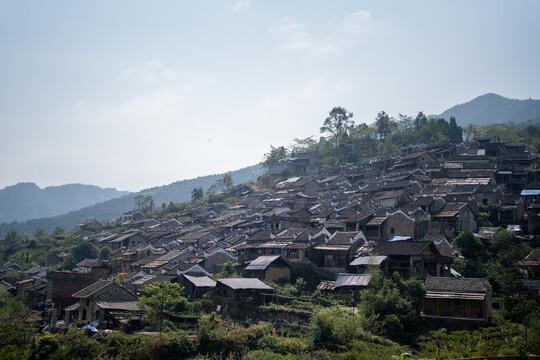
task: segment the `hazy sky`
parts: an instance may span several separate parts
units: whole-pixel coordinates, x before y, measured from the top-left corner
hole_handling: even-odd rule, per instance
[[[23,181],[35,182],[42,187],[76,182],[133,191],[189,178],[233,170],[258,163],[271,146],[290,145],[294,138],[319,137],[319,129],[332,106],[342,106],[353,112],[355,122],[371,123],[379,111],[414,115],[420,110],[433,115],[491,91],[510,98],[540,98],[540,1],[261,1],[256,0],[192,1],[0,1],[0,188]]]

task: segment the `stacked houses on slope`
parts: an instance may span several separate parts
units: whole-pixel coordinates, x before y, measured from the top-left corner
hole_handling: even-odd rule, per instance
[[[317,157],[306,155],[270,166],[271,174],[278,174],[286,167],[295,176],[277,183],[271,191],[256,192],[246,186],[237,189],[241,199],[236,206],[228,207],[222,203],[188,209],[178,215],[178,219],[189,220],[146,221],[137,213],[128,213],[124,218],[125,232],[101,238],[95,243],[111,247],[110,263],[112,275],[122,274],[126,291],[138,292],[144,284],[170,280],[188,284],[187,295],[202,293],[214,284],[210,278],[227,261],[246,264],[246,277],[267,279],[266,267],[273,263],[286,273],[287,266],[303,263],[333,274],[338,283],[325,286],[333,289],[367,286],[370,277],[351,276],[363,274],[367,265],[373,264],[389,275],[396,272],[407,278],[431,279],[460,276],[452,268],[454,251],[453,240],[462,230],[478,231],[477,220],[480,204],[496,203],[500,224],[520,225],[529,236],[539,236],[540,188],[526,189],[534,180],[527,168],[535,156],[527,147],[494,140],[463,144],[446,143],[408,146],[388,155],[377,157],[360,164],[347,164],[320,171]],[[261,284],[222,281],[217,284],[221,293],[233,298],[232,292],[245,286],[254,286],[250,291],[271,291]],[[436,294],[438,298],[457,296],[458,290],[452,294],[452,285],[461,283],[430,280],[429,284],[444,284],[444,290]],[[434,308],[428,314],[453,314],[443,309]],[[478,318],[489,319],[489,314],[484,313]],[[427,301],[425,309],[436,303]],[[460,317],[468,312],[459,310]],[[489,300],[489,295],[477,296]]]

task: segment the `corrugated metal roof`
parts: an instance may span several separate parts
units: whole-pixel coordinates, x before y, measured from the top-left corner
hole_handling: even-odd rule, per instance
[[[266,290],[273,290],[273,288],[265,284],[257,278],[231,278],[227,279],[219,279],[217,282],[235,290],[243,289]]]
[[[388,241],[404,241],[409,240],[413,237],[407,236],[395,236],[391,237]]]
[[[251,262],[245,269],[246,270],[264,270],[274,261],[280,257],[280,255],[276,255],[272,256],[260,256],[256,259]]]
[[[387,259],[387,256],[377,256],[373,255],[371,256],[361,256],[353,260],[350,264],[351,266],[366,265],[380,265],[383,261]]]
[[[184,277],[193,284],[198,287],[215,287],[216,283],[215,281],[210,278],[206,276],[193,276],[184,274]]]
[[[367,287],[371,278],[371,275],[365,274],[356,274],[340,273],[337,278],[334,285],[335,288],[346,286],[361,287]]]
[[[523,196],[535,196],[540,195],[540,190],[536,190],[532,189],[533,190],[522,190],[520,195]]]

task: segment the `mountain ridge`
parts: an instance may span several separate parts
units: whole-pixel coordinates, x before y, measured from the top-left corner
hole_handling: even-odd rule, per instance
[[[36,184],[32,182],[22,182],[17,184],[8,186],[0,190],[0,222],[23,221],[35,218],[60,215],[75,210],[114,198],[129,194],[127,191],[122,191],[112,188],[102,188],[95,185],[76,184],[68,184],[57,186],[52,186],[41,188]]]
[[[134,209],[134,197],[138,195],[152,196],[155,206],[163,203],[189,201],[191,198],[191,192],[193,188],[200,187],[205,191],[225,174],[213,174],[190,179],[177,181],[167,185],[158,186],[142,190],[135,193],[129,193],[122,196],[104,201],[63,214],[53,216],[31,219],[24,221],[16,221],[0,223],[0,236],[4,236],[9,231],[32,234],[39,228],[51,233],[57,227],[61,227],[67,230],[72,228],[77,224],[88,219],[94,218],[100,221],[107,219],[111,220],[122,215],[122,213]],[[252,166],[229,172],[235,184],[241,183],[253,180],[262,174],[262,166],[258,164]]]
[[[469,125],[482,126],[493,124],[501,124],[513,122],[518,123],[540,118],[540,100],[530,98],[525,100],[513,99],[507,98],[494,93],[487,93],[462,104],[455,105],[435,117],[449,119],[454,116],[458,125],[464,127]]]

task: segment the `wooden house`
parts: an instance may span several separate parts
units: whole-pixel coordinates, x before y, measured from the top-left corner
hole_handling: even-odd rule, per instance
[[[186,297],[191,298],[199,298],[206,293],[212,290],[216,286],[216,282],[207,276],[194,276],[186,274],[180,275],[180,285],[183,286]]]
[[[273,292],[273,288],[265,284],[260,280],[256,278],[229,278],[227,279],[221,279],[217,280],[216,286],[215,290],[220,298],[228,300],[251,299],[258,301],[262,301],[262,294],[271,293]]]
[[[108,280],[102,281],[100,280],[73,294],[72,297],[79,300],[79,302],[68,308],[66,316],[66,322],[76,319],[86,322],[98,322],[103,328],[114,327],[122,320],[127,320],[130,316],[142,314],[142,310],[137,307],[137,297],[127,289],[115,282]],[[69,315],[74,312],[74,317]]]
[[[485,323],[491,321],[492,309],[491,304],[492,290],[488,278],[467,278],[445,277],[428,277],[425,282],[427,292],[422,301],[422,306],[421,315],[426,318],[444,320],[456,320],[460,322],[468,321]]]
[[[369,285],[371,279],[371,275],[367,274],[359,274],[339,273],[335,282],[333,286],[335,292],[342,298],[346,299],[357,300],[359,292],[366,289]]]
[[[386,274],[390,275],[397,271],[402,277],[409,278],[415,277],[425,279],[428,275],[435,276],[450,276],[450,266],[453,261],[452,257],[445,256],[441,255],[434,243],[430,241],[418,241],[407,240],[403,241],[385,241],[376,243],[370,250],[365,253],[359,254],[365,256],[371,254],[389,257],[386,261],[389,263],[385,266]]]
[[[310,253],[310,258],[317,266],[322,267],[326,270],[337,273],[344,272],[347,266],[350,262],[359,246],[365,243],[366,239],[363,233],[360,231],[358,232],[337,232],[328,238],[324,238],[324,243],[315,245]]]
[[[244,268],[244,274],[250,278],[256,278],[267,281],[274,281],[280,279],[284,279],[290,280],[291,270],[289,264],[279,255],[272,256],[261,256],[249,263],[247,267]]]

